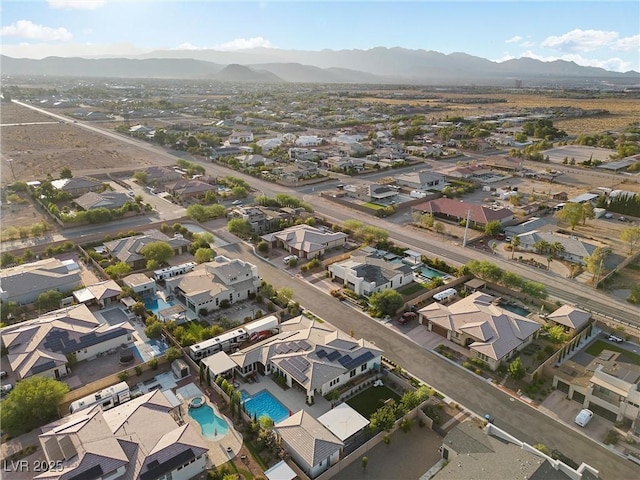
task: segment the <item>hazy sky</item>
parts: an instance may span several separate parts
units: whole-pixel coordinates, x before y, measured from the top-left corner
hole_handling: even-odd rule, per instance
[[[366,49],[378,46],[433,50],[445,53],[463,52],[497,61],[526,56],[547,61],[558,59],[572,60],[581,65],[596,66],[617,71],[640,70],[640,2],[633,0],[616,2],[580,0],[559,2],[542,0],[484,1],[354,1],[342,2],[320,1],[282,1],[272,0],[259,2],[200,0],[3,0],[0,9],[2,53],[13,57],[78,56],[134,54],[158,49],[197,48],[232,50],[259,46],[276,48],[312,50],[331,49]]]

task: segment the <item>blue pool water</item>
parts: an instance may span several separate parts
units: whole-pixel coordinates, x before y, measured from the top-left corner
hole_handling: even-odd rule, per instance
[[[276,424],[289,416],[289,410],[280,402],[266,389],[258,392],[253,396],[249,396],[246,391],[241,391],[242,400],[248,413],[252,417],[255,415],[257,419],[264,415],[269,416]]]
[[[159,298],[155,298],[150,300],[145,300],[144,304],[147,309],[152,311],[154,315],[157,315],[159,311],[169,308],[175,304],[172,302],[166,303],[163,299]]]
[[[208,405],[204,405],[197,408],[189,408],[189,416],[191,417],[200,425],[203,437],[209,440],[218,440],[228,432],[228,426],[226,421],[216,415],[212,408]]]
[[[516,305],[513,305],[505,303],[501,303],[499,306],[504,309],[509,311],[520,315],[525,317],[531,312],[527,309]]]
[[[429,267],[425,266],[421,267],[417,270],[421,276],[431,279],[439,277],[443,277],[443,273]]]

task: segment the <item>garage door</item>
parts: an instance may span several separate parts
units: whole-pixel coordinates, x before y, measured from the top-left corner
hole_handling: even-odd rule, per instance
[[[437,334],[442,336],[446,338],[448,330],[445,328],[437,325],[433,325],[432,327],[432,331]]]
[[[567,394],[569,393],[569,388],[570,388],[569,384],[566,383],[562,381],[558,380],[557,385],[557,390]]]
[[[610,421],[615,422],[617,418],[616,413],[612,412],[601,406],[593,403],[589,403],[589,407],[588,408],[594,412],[594,414],[601,416]]]
[[[581,393],[577,392],[574,391],[572,399],[577,402],[581,404],[583,404],[583,403],[585,399],[585,395]]]

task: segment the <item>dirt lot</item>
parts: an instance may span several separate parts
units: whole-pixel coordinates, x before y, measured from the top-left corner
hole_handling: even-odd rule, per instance
[[[25,193],[20,194],[20,202],[8,203],[2,203],[1,210],[2,222],[5,229],[9,227],[13,227],[17,228],[24,227],[28,227],[38,222],[50,224],[49,225],[53,231],[58,227],[51,221],[49,217],[36,208],[33,202]]]
[[[153,154],[133,146],[113,140],[99,134],[90,132],[71,124],[52,124],[4,126],[0,134],[2,138],[1,151],[3,160],[9,158],[13,159],[13,175],[15,179],[27,181],[41,179],[50,173],[55,177],[62,168],[69,166],[76,176],[99,169],[116,168],[142,168],[156,163]],[[49,117],[14,104],[2,106],[1,117],[2,124],[49,121]],[[8,184],[14,181],[5,161],[2,161],[2,184]]]

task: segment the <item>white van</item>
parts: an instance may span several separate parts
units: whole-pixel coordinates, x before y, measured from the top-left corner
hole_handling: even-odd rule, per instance
[[[584,427],[589,423],[593,416],[593,412],[590,410],[586,409],[582,409],[578,414],[575,419],[575,423],[582,427]]]

